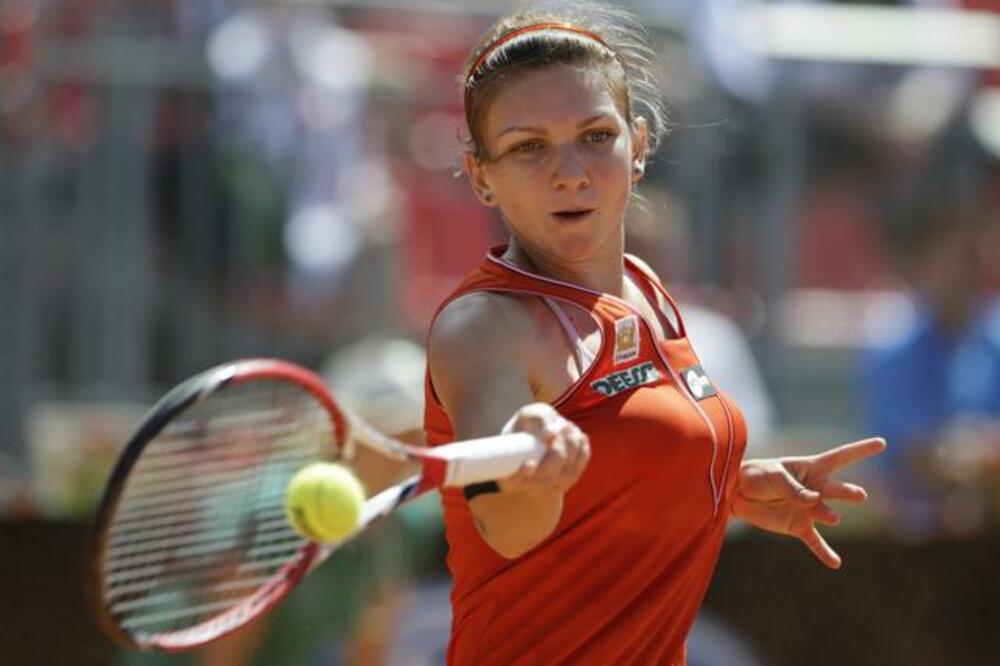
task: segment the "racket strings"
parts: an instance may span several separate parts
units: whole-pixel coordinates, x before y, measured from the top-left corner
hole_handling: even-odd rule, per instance
[[[213,447],[209,450],[192,450],[189,438],[185,447],[168,453],[158,452],[143,460],[143,482],[141,487],[133,490],[133,498],[146,494],[157,494],[174,486],[181,487],[190,482],[189,472],[192,465],[198,465],[200,471],[199,480],[203,483],[212,482],[217,476],[221,481],[242,470],[233,470],[233,458],[271,447],[265,441],[262,447],[256,440],[256,431],[249,431],[242,438]],[[275,424],[261,424],[267,429],[266,436],[269,440],[290,438],[297,435],[298,425],[290,424],[283,428]],[[276,462],[283,455],[289,459],[302,458],[303,452],[298,448],[284,453],[274,451],[271,459]]]
[[[288,480],[301,466],[321,458],[337,445],[328,412],[312,395],[287,382],[262,380],[232,384],[201,399],[175,418],[146,447],[129,476],[110,527],[104,555],[104,591],[110,610],[128,632],[149,634],[182,631],[205,622],[248,600],[283,568],[300,557],[304,542],[284,520],[284,493]]]

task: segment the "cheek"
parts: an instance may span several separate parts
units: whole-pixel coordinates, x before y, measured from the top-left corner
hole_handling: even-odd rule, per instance
[[[631,164],[631,143],[623,132],[615,139],[613,144],[594,154],[592,161],[594,168],[600,170],[607,180],[629,180]]]
[[[544,176],[544,171],[539,165],[526,165],[522,164],[515,168],[500,168],[494,175],[493,182],[500,201],[505,207],[514,208],[526,206],[546,192],[548,187],[548,179]]]
[[[618,147],[610,154],[596,162],[593,172],[606,192],[607,196],[614,196],[619,193],[623,198],[627,198],[631,188],[632,180],[630,155],[627,146],[623,148]]]

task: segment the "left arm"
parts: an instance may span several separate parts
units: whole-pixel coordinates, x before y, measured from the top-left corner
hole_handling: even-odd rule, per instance
[[[863,488],[857,485],[832,479],[833,472],[880,453],[886,448],[886,442],[880,438],[870,438],[831,449],[817,455],[750,460],[743,462],[741,466],[732,507],[732,514],[766,530],[797,537],[827,566],[835,569],[840,567],[842,560],[817,531],[816,523],[837,525],[841,517],[827,504],[827,500],[839,500],[857,503],[864,502],[868,495]]]

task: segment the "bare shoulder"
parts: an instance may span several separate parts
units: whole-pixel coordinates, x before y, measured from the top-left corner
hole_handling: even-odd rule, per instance
[[[504,422],[516,408],[532,400],[530,357],[536,327],[528,299],[483,291],[461,296],[444,308],[433,323],[428,342],[428,366],[435,393],[452,419],[457,435],[469,437],[497,432]]]
[[[452,365],[456,363],[480,365],[494,359],[510,361],[510,355],[520,353],[524,348],[524,342],[530,339],[534,325],[530,310],[523,298],[490,292],[473,292],[459,297],[447,305],[436,318],[429,336],[428,353],[432,369],[437,365]]]

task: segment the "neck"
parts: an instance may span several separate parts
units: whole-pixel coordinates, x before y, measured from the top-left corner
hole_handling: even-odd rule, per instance
[[[593,256],[578,260],[569,260],[556,254],[549,253],[537,248],[531,247],[511,236],[509,245],[503,256],[508,261],[527,269],[536,274],[581,286],[596,291],[609,294],[620,298],[624,296],[624,270],[623,257],[624,251],[622,239],[615,239]]]

